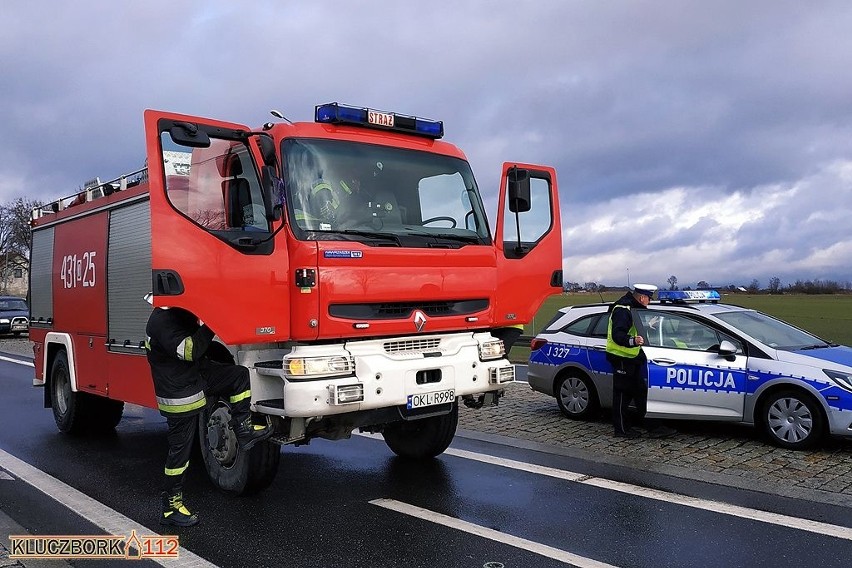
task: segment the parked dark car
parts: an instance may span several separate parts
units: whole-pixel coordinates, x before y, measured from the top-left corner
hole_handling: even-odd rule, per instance
[[[29,308],[25,300],[21,298],[12,296],[0,296],[0,334],[13,334],[17,336],[28,332],[29,328],[29,319],[30,315]]]

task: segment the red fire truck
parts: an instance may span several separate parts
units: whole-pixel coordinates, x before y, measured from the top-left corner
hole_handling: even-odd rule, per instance
[[[546,297],[561,290],[561,230],[555,169],[509,162],[503,165],[494,230],[489,226],[482,197],[462,151],[443,140],[443,122],[333,103],[315,107],[315,122],[276,122],[255,129],[205,118],[148,110],[144,116],[147,156],[146,167],[108,182],[92,181],[81,192],[34,209],[32,223],[31,290],[31,337],[35,347],[35,385],[45,387],[45,407],[51,407],[59,430],[70,433],[116,427],[127,403],[157,408],[145,352],[145,326],[152,308],[143,298],[153,292],[153,305],[185,308],[205,322],[240,363],[251,370],[252,412],[275,428],[273,438],[244,454],[236,446],[227,401],[210,400],[199,422],[200,447],[209,477],[218,487],[236,494],[268,486],[277,471],[281,444],[304,444],[314,438],[347,439],[354,430],[381,433],[392,452],[411,458],[435,457],[448,447],[456,431],[459,402],[475,408],[495,404],[514,375],[501,339],[506,329],[529,321]]]

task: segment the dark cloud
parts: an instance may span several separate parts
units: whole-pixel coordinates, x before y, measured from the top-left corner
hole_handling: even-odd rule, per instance
[[[761,215],[756,201],[754,218],[733,227],[708,212],[685,225],[677,218],[643,210],[643,224],[636,228],[648,248],[697,273],[705,269],[680,242],[726,239],[725,265],[732,271],[773,263],[765,272],[815,270],[850,277],[841,257],[834,266],[806,262],[847,239],[841,223],[820,218],[825,211],[849,211],[850,204],[832,199],[833,184],[843,183],[839,173],[825,174],[852,156],[852,4],[837,0],[814,4],[791,1],[642,1],[626,3],[438,1],[420,5],[388,1],[310,2],[260,0],[247,5],[222,1],[119,3],[103,0],[6,0],[3,4],[4,33],[0,37],[2,136],[0,140],[0,198],[22,195],[46,199],[72,193],[85,179],[114,177],[140,166],[144,157],[142,110],[156,108],[259,125],[274,107],[293,120],[311,120],[314,104],[335,100],[444,120],[448,139],[465,149],[488,201],[495,196],[501,162],[511,160],[554,165],[558,170],[566,229],[587,223],[581,211],[602,215],[622,197],[641,194],[648,200],[675,196],[677,187],[702,200],[771,195],[770,187],[801,187],[792,202],[773,204]],[[593,227],[580,239],[565,242],[566,259],[579,252],[613,258],[600,274],[623,272],[617,265],[631,226]],[[700,199],[675,208],[681,218],[700,204]]]

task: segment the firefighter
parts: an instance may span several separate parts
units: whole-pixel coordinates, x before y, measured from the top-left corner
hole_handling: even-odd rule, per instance
[[[189,312],[180,308],[155,308],[149,317],[146,329],[148,339],[146,343],[147,357],[152,373],[158,407],[167,420],[169,449],[165,464],[160,524],[185,527],[195,525],[198,521],[197,515],[189,511],[183,502],[182,486],[198,424],[198,415],[206,406],[208,396],[222,395],[231,406],[231,424],[241,451],[247,451],[258,442],[267,439],[273,432],[268,426],[252,425],[250,418],[250,385],[248,368],[236,364],[224,345],[213,341],[214,332]]]
[[[310,194],[316,213],[321,220],[335,225],[349,223],[358,220],[369,220],[369,197],[361,189],[361,182],[357,177],[348,176],[334,181],[329,181],[323,178],[316,179],[311,185]]]

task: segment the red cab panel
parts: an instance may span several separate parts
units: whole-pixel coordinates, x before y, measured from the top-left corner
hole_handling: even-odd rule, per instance
[[[503,167],[495,238],[497,247],[497,295],[496,326],[528,323],[547,296],[562,292],[562,239],[558,187],[555,169],[551,167],[517,163],[504,163]],[[510,210],[509,184],[511,178],[521,178],[521,187],[526,187],[521,199],[514,199],[516,208],[522,209],[516,213]]]
[[[232,344],[287,340],[290,336],[290,271],[286,246],[276,245],[271,236],[272,228],[265,218],[261,194],[258,150],[248,128],[242,125],[191,116],[147,110],[145,116],[151,208],[152,266],[156,306],[180,306],[198,315],[227,343]]]

